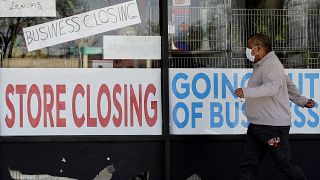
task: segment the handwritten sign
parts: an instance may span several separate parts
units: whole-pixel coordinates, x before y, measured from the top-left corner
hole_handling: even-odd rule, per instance
[[[26,28],[23,29],[24,35],[25,40],[27,45],[28,51],[31,51],[78,39],[89,36],[133,25],[141,23],[138,7],[135,0],[115,5],[68,17],[45,23]]]
[[[1,9],[0,13],[0,17],[55,17],[56,15],[56,1],[54,0],[1,0],[0,5],[0,9]]]
[[[161,59],[161,36],[104,36],[104,49],[103,47],[104,53],[104,59],[153,59],[158,60],[156,59]]]

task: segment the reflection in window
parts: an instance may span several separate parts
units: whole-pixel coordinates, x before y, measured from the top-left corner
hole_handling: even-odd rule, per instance
[[[320,13],[320,3],[317,1],[310,1],[300,4],[295,1],[289,0],[284,3],[276,1],[273,3],[264,3],[267,1],[223,0],[169,0],[168,6],[169,40],[169,51],[170,67],[175,68],[248,68],[252,65],[245,57],[245,49],[247,45],[247,40],[249,36],[255,33],[264,33],[271,37],[273,49],[286,68],[320,68],[320,42],[320,25],[319,21]]]
[[[103,35],[114,35],[151,36],[159,36],[159,0],[137,0],[140,16],[142,22],[139,24],[99,34],[52,46],[29,52],[27,50],[26,43],[23,34],[23,28],[63,18],[117,4],[127,2],[129,0],[97,0],[93,1],[87,0],[60,0],[56,2],[56,9],[57,17],[32,17],[0,18],[0,41],[1,67],[6,68],[73,68],[87,67],[100,68],[112,67],[119,68],[127,67],[142,68],[156,68],[160,67],[160,59],[156,60],[136,60],[122,59],[124,60],[103,59]]]

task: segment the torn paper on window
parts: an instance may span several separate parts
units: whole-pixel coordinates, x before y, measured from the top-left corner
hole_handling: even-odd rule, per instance
[[[93,180],[111,180],[112,176],[112,173],[116,171],[113,165],[111,165],[105,168],[101,171],[100,172]]]
[[[77,179],[66,177],[62,177],[52,176],[47,174],[31,175],[22,174],[21,172],[17,170],[13,170],[9,169],[10,175],[13,180],[75,180]],[[113,165],[109,165],[111,166],[108,166],[101,171],[99,173],[93,180],[111,180],[112,176],[112,173],[116,171]]]
[[[194,174],[192,175],[185,180],[201,180],[201,178],[196,174]]]
[[[65,177],[57,177],[45,174],[37,175],[26,175],[21,173],[20,171],[16,170],[10,170],[9,168],[10,175],[12,179],[17,180],[76,180],[76,179]]]

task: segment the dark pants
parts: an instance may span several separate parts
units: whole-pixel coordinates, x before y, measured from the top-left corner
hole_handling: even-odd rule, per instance
[[[247,141],[245,145],[240,169],[240,180],[255,180],[257,172],[265,154],[268,152],[272,155],[271,156],[280,171],[281,170],[290,180],[305,180],[307,179],[301,169],[293,165],[291,157],[290,147],[289,140],[289,134],[290,126],[272,126],[258,125],[250,124],[247,131]]]

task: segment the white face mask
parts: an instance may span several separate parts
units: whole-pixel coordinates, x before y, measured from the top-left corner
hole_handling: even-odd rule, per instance
[[[246,57],[252,62],[254,62],[255,58],[256,57],[252,55],[252,51],[255,47],[251,49],[247,48],[246,49]]]

